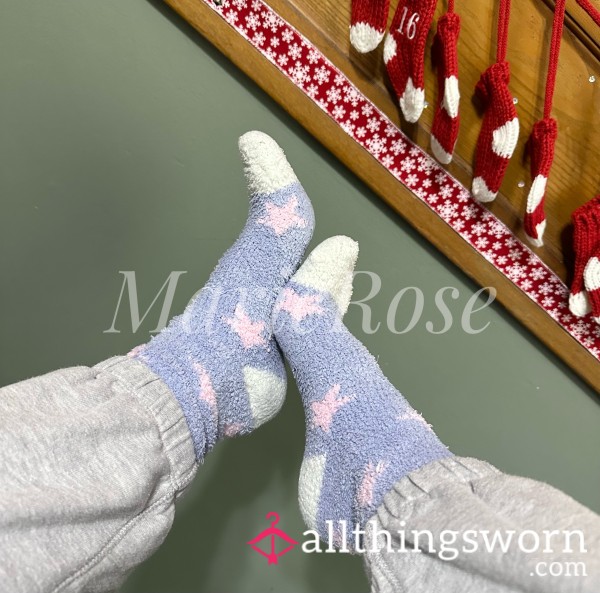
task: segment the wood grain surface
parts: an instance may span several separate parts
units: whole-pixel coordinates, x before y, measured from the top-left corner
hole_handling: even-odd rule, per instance
[[[480,285],[497,287],[499,301],[520,321],[596,390],[600,393],[600,363],[536,304],[473,249],[441,219],[391,175],[331,119],[208,6],[201,0],[164,0],[177,12],[252,79],[407,221]],[[600,102],[600,36],[593,23],[574,1],[570,0],[559,64],[553,114],[558,121],[559,129],[554,166],[549,180],[546,206],[548,222],[544,247],[534,251],[567,283],[572,261],[570,214],[573,210],[600,191],[600,168],[596,167],[600,154],[600,142],[597,131]],[[532,125],[542,115],[548,47],[552,24],[552,1],[523,0],[513,5],[509,34],[508,58],[511,63],[511,90],[518,100],[517,109],[521,125],[521,139],[510,164],[499,196],[489,209],[525,241],[521,225],[528,189],[531,181],[525,147]],[[346,76],[417,144],[428,150],[433,109],[427,109],[417,124],[407,124],[402,121],[385,76],[381,47],[365,56],[350,48],[348,37],[350,2],[303,0],[269,0],[269,5],[320,49]],[[453,163],[446,169],[469,189],[475,147],[481,124],[481,114],[472,98],[474,87],[482,71],[495,59],[495,4],[491,2],[459,2],[456,7],[462,24],[459,46],[461,105],[461,129]],[[435,77],[428,52],[426,58],[426,101],[435,101]],[[437,18],[446,7],[440,1],[428,43],[430,49]],[[390,21],[398,0],[391,0]]]

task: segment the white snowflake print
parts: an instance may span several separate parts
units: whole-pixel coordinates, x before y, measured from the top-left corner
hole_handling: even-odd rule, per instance
[[[438,208],[438,212],[443,219],[447,221],[457,216],[457,211],[458,205],[454,204],[449,200],[445,200],[443,204]]]
[[[247,1],[245,0],[233,0],[233,5],[239,10],[246,8],[247,4]]]
[[[337,73],[334,79],[334,83],[338,86],[342,86],[346,84],[347,83],[347,79],[341,73]]]
[[[298,84],[302,84],[306,82],[310,81],[309,71],[309,67],[306,65],[302,65],[303,62],[297,61],[293,68],[290,70],[290,74],[293,80]]]
[[[359,118],[359,115],[358,111],[354,110],[352,110],[349,115],[349,118],[353,121],[357,121],[355,120]]]
[[[382,157],[381,161],[384,166],[389,169],[392,167],[394,160],[392,156],[388,154],[386,154],[386,155]]]
[[[386,125],[385,129],[385,133],[388,137],[393,138],[398,134],[398,131],[396,127],[390,122],[389,121]]]
[[[292,31],[288,29],[284,29],[282,33],[282,40],[289,44],[292,40],[293,40],[294,36]]]
[[[232,9],[225,13],[225,18],[231,25],[235,26],[236,21],[238,20],[238,16],[236,11]]]
[[[465,224],[464,220],[461,219],[457,217],[452,222],[452,226],[456,231],[460,231],[464,228]]]
[[[277,37],[272,37],[270,41],[270,45],[274,48],[277,48],[280,42],[279,38]]]
[[[330,75],[328,70],[323,65],[315,70],[314,77],[315,81],[316,79],[317,84],[321,85],[328,82],[329,81],[329,77]]]
[[[366,144],[369,150],[374,156],[379,157],[383,153],[387,152],[387,149],[385,145],[385,141],[381,138],[380,138],[378,134],[374,134],[371,138],[366,141]]]
[[[527,292],[530,291],[533,286],[533,282],[530,280],[526,278],[527,279],[523,279],[520,285],[523,290]]]
[[[281,67],[285,67],[286,66],[288,62],[288,58],[287,55],[283,54],[279,55],[279,56],[277,60],[278,63]]]
[[[311,64],[316,64],[319,60],[319,53],[314,49],[310,49],[307,56],[307,61]]]
[[[415,160],[408,157],[407,157],[401,161],[401,170],[407,173],[409,173],[414,169],[416,168]]]
[[[375,117],[373,117],[368,120],[367,127],[367,129],[373,133],[378,131],[381,125],[381,122]]]
[[[318,93],[318,87],[313,83],[311,83],[306,89],[307,94],[312,98],[314,99]]]
[[[467,220],[469,220],[477,216],[478,211],[478,207],[476,205],[472,204],[468,204],[463,207],[462,216]]]
[[[366,131],[364,127],[358,127],[356,130],[356,135],[358,138],[362,138],[366,135]]]
[[[537,267],[539,268],[533,268],[530,272],[530,277],[534,280],[539,281],[546,277],[546,271],[542,268]]]
[[[445,198],[450,198],[452,194],[453,190],[451,186],[446,184],[441,187],[439,192],[442,197]]]
[[[254,31],[257,29],[260,24],[260,20],[257,14],[253,13],[250,13],[246,18],[246,26]]]
[[[302,54],[302,50],[298,44],[294,43],[295,44],[290,45],[288,49],[288,53],[291,59],[295,60],[299,60]]]
[[[362,106],[361,110],[363,114],[366,118],[371,116],[373,112],[373,108],[372,104],[368,103],[366,103]]]
[[[266,39],[265,35],[261,32],[256,32],[258,33],[255,33],[252,40],[255,45],[261,46],[265,43]]]
[[[406,144],[401,138],[394,140],[391,145],[391,151],[397,156],[401,153],[405,151],[406,145]]]
[[[411,174],[406,177],[406,184],[410,187],[414,187],[418,182],[418,178],[416,174]]]
[[[485,249],[488,245],[489,244],[489,240],[485,237],[478,237],[475,242],[476,247],[481,250]],[[490,252],[490,253],[492,257],[494,256],[493,252]]]
[[[360,94],[356,88],[348,85],[344,89],[344,102],[350,103],[353,107],[357,106],[360,98]],[[354,112],[357,113],[357,117],[359,112]]]
[[[338,88],[334,87],[330,87],[332,88],[327,89],[326,94],[328,98],[329,102],[330,102],[335,105],[341,98],[341,92]]]
[[[472,230],[475,235],[479,236],[486,232],[486,225],[479,221],[473,225]]]
[[[274,13],[270,11],[264,11],[261,15],[263,19],[263,28],[270,30],[272,33],[276,33],[278,28],[282,26],[283,24],[282,20]]]
[[[346,111],[342,105],[336,105],[332,111],[332,115],[336,120],[340,120],[344,118]]]
[[[553,297],[549,296],[547,296],[542,299],[542,304],[545,308],[549,308],[553,306],[554,305],[554,301]]]

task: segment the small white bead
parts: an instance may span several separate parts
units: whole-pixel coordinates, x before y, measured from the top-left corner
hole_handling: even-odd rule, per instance
[[[517,97],[513,97],[513,104],[515,104],[515,105],[519,103],[517,102],[519,102]]]
[[[523,181],[519,181],[517,185],[518,185],[519,188],[523,188],[525,186],[525,182]]]
[[[594,83],[596,81],[596,77],[594,75],[590,75],[588,79],[588,80],[590,83]]]

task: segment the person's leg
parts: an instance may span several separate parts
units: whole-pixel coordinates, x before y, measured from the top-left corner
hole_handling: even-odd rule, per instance
[[[192,481],[199,463],[219,438],[250,432],[279,411],[285,392],[285,371],[270,325],[272,306],[282,286],[294,271],[312,234],[313,214],[310,203],[276,142],[256,131],[240,138],[240,147],[250,190],[250,214],[245,228],[235,245],[223,256],[204,289],[183,314],[146,345],[125,356],[112,358],[95,366],[63,369],[0,389],[0,592],[31,593],[117,590],[131,570],[157,550],[172,526],[175,503]]]
[[[382,503],[366,527],[364,562],[372,591],[380,593],[443,591],[447,593],[598,593],[600,589],[600,517],[559,490],[547,484],[526,478],[506,475],[486,462],[468,458],[455,457],[429,464],[398,481],[385,496]],[[390,534],[389,547],[382,532]]]
[[[387,380],[373,357],[339,321],[350,300],[353,268],[358,246],[347,238],[332,238],[313,251],[282,292],[275,306],[275,334],[297,380],[306,415],[306,448],[299,481],[299,503],[306,524],[331,545],[364,553],[373,592],[447,593],[570,592],[600,592],[600,518],[558,490],[533,480],[505,475],[486,462],[452,456],[425,421]],[[390,531],[389,543],[381,530]]]

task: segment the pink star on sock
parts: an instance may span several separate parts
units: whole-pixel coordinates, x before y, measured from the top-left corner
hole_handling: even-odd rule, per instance
[[[225,321],[239,337],[245,350],[246,349],[256,346],[266,345],[266,341],[262,335],[265,325],[262,321],[253,322],[248,316],[241,305],[237,304],[233,318],[225,319]]]
[[[265,225],[273,229],[276,235],[279,236],[283,234],[291,228],[303,228],[307,226],[306,221],[295,212],[298,205],[298,197],[292,196],[284,206],[278,206],[272,202],[267,202],[265,205],[267,212],[265,217],[258,219],[257,223]]]
[[[374,489],[376,482],[379,477],[388,467],[388,462],[381,461],[376,464],[369,462],[366,467],[357,495],[358,503],[360,506],[365,507],[371,504],[373,500]]]
[[[318,305],[322,299],[321,295],[308,295],[304,296],[300,295],[290,288],[286,288],[283,292],[283,299],[280,303],[278,308],[288,312],[293,319],[297,322],[301,321],[305,317],[312,314],[320,314],[324,312],[323,308]]]
[[[334,415],[340,408],[349,402],[352,398],[348,397],[337,398],[341,387],[340,384],[336,384],[328,391],[323,400],[311,403],[311,407],[313,414],[313,426],[321,428],[324,432],[329,432],[331,423]]]
[[[202,365],[198,363],[194,363],[194,368],[198,377],[200,392],[199,398],[206,402],[214,415],[217,416],[217,398],[209,375]]]

